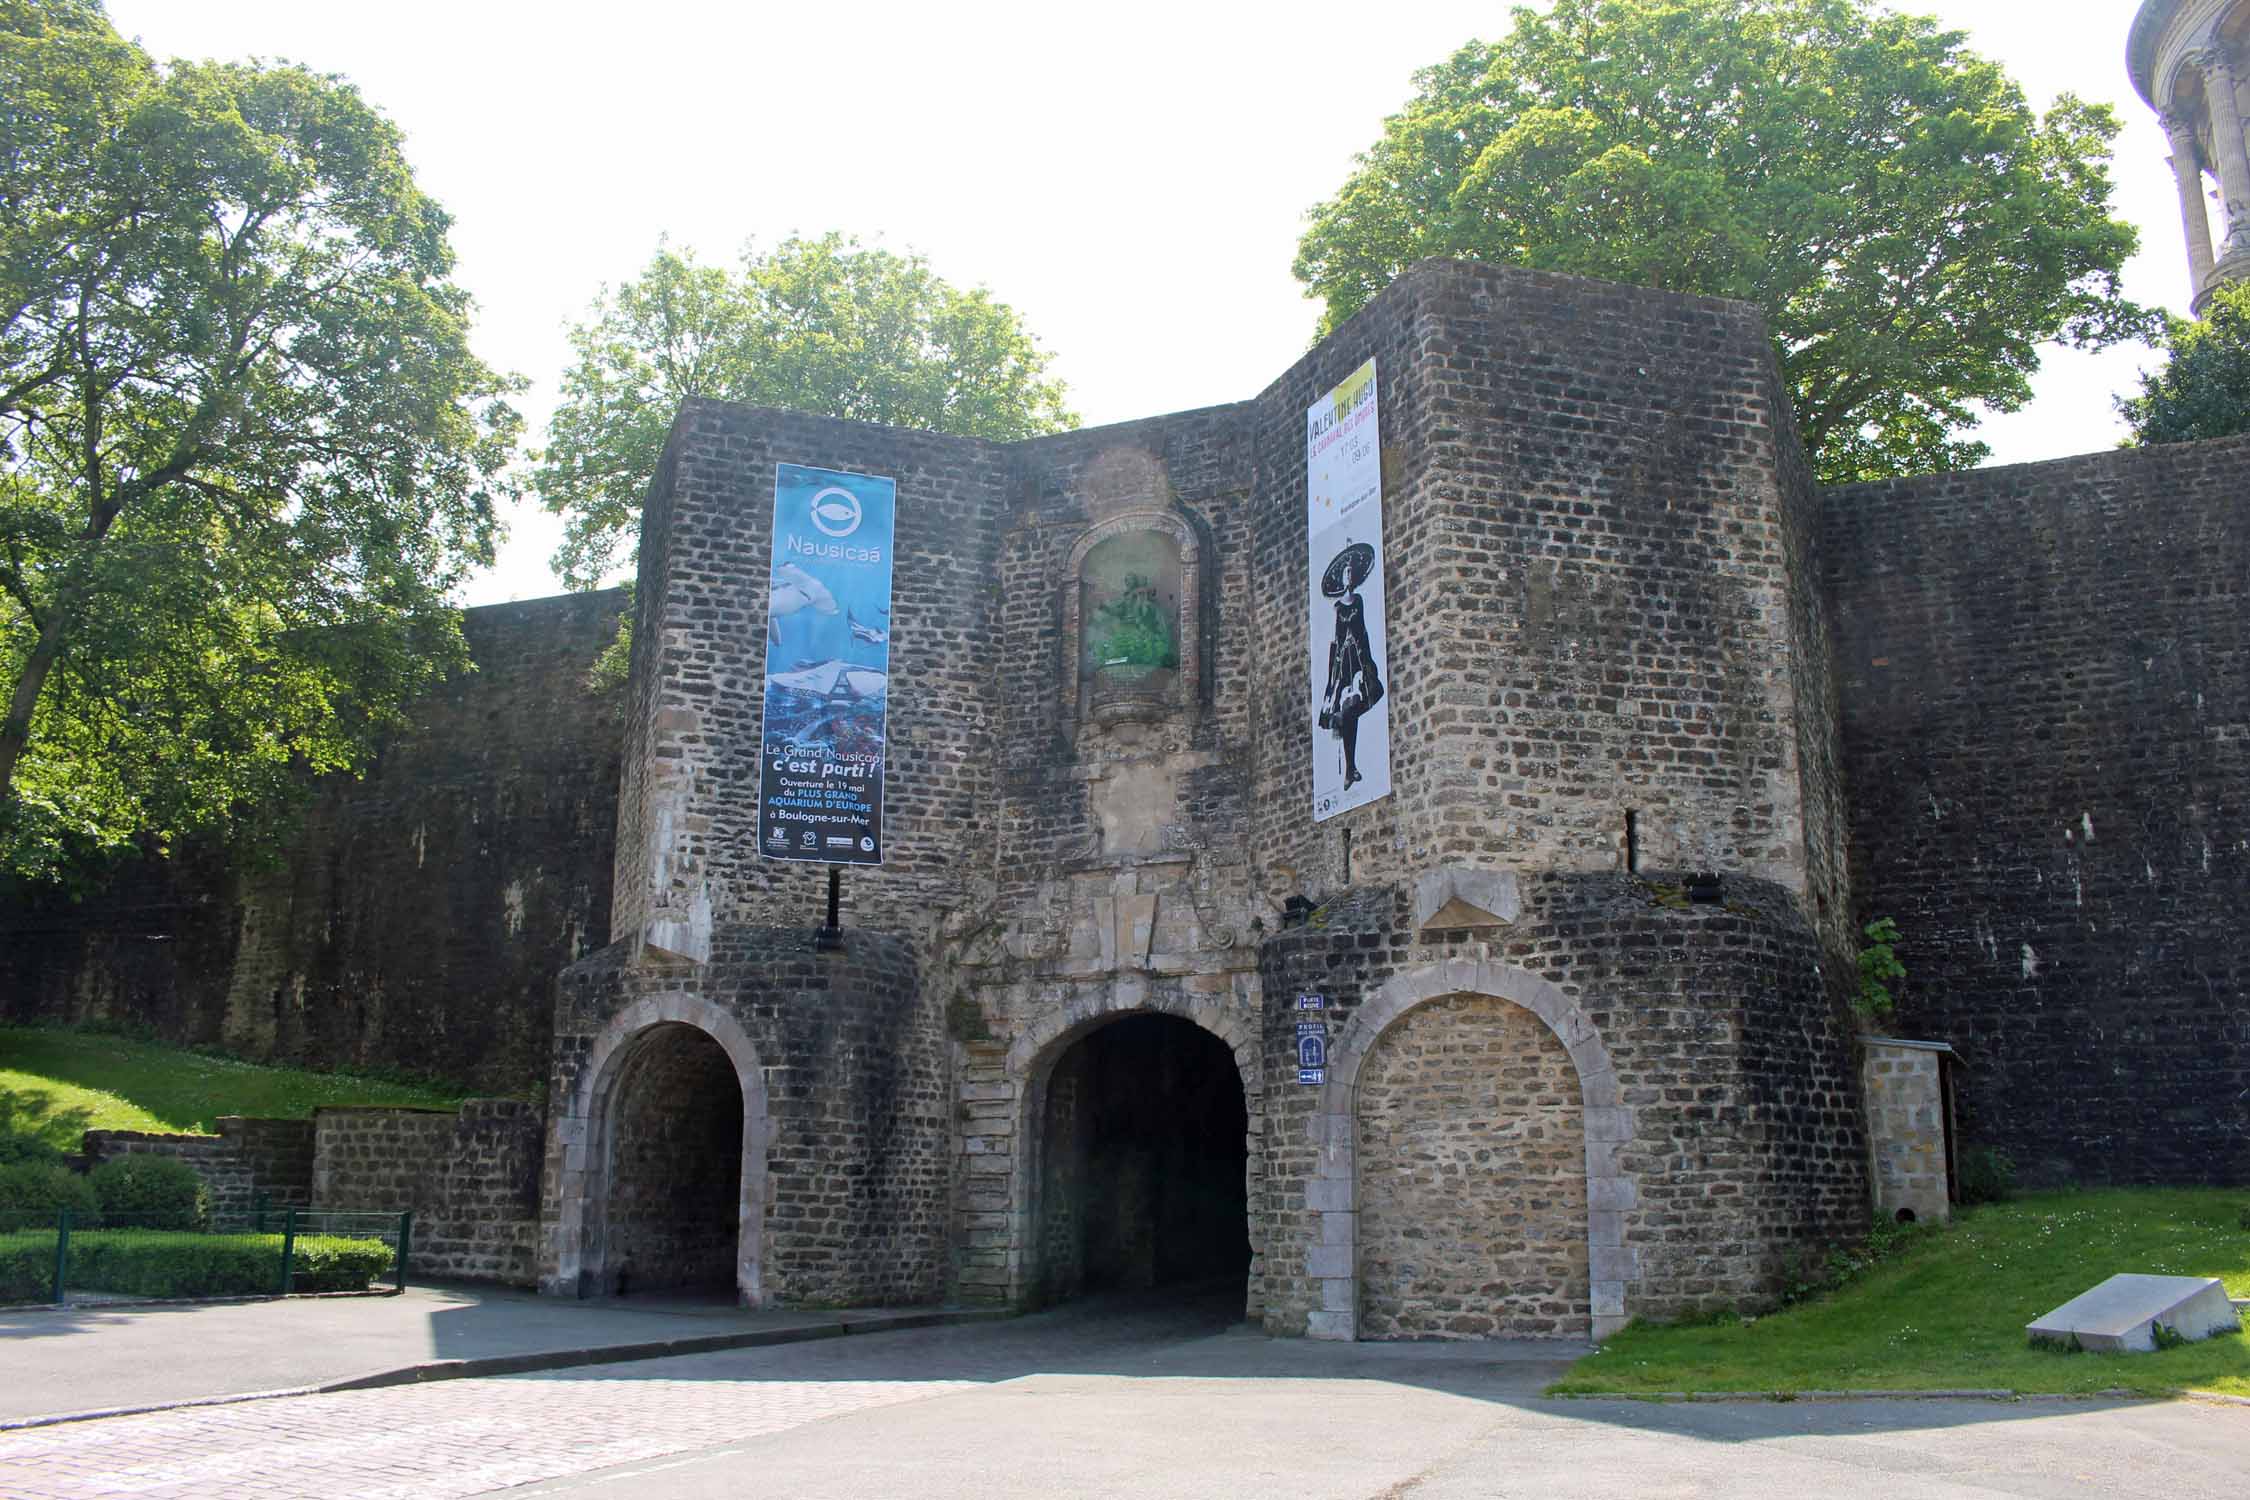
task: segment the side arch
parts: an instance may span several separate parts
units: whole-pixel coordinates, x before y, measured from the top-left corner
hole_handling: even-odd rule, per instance
[[[1033,1296],[1040,1280],[1039,1243],[1041,1173],[1048,1088],[1056,1064],[1074,1044],[1107,1023],[1134,1015],[1164,1015],[1188,1022],[1225,1043],[1234,1059],[1248,1123],[1245,1157],[1246,1230],[1252,1252],[1245,1310],[1254,1323],[1263,1313],[1264,1215],[1261,1210],[1265,1167],[1263,1152],[1264,1096],[1258,1038],[1253,1021],[1207,1000],[1149,994],[1130,985],[1073,1001],[1034,1020],[1018,1036],[1007,1053],[1007,1075],[1017,1083],[1016,1142],[1010,1194],[1011,1300],[1021,1305]]]
[[[557,1215],[551,1230],[550,1263],[555,1270],[544,1290],[564,1296],[589,1296],[608,1290],[607,1227],[618,1085],[635,1047],[652,1028],[668,1024],[692,1027],[718,1044],[733,1066],[743,1109],[736,1277],[736,1300],[748,1307],[764,1306],[762,1234],[767,1198],[767,1157],[772,1131],[762,1063],[749,1037],[733,1014],[700,996],[675,992],[641,998],[614,1015],[593,1040],[569,1096],[551,1123]]]
[[[1620,1162],[1623,1147],[1633,1138],[1633,1111],[1620,1104],[1614,1068],[1605,1042],[1581,1008],[1552,983],[1518,967],[1470,960],[1453,960],[1393,976],[1345,1022],[1328,1050],[1329,1071],[1311,1127],[1318,1165],[1306,1188],[1306,1207],[1318,1224],[1304,1267],[1320,1294],[1307,1328],[1313,1338],[1354,1339],[1359,1333],[1357,1087],[1360,1069],[1384,1032],[1411,1010],[1443,996],[1465,994],[1504,999],[1538,1016],[1561,1041],[1578,1075],[1584,1119],[1592,1332],[1597,1340],[1625,1325],[1638,1254],[1623,1242],[1624,1217],[1638,1202],[1637,1186]]]

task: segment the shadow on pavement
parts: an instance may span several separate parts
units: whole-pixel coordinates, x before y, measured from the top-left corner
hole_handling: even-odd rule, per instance
[[[1591,1346],[1565,1341],[1332,1342],[1273,1338],[1242,1324],[1240,1288],[1220,1286],[1184,1292],[1103,1295],[1002,1322],[866,1335],[650,1363],[590,1367],[517,1378],[584,1381],[959,1381],[991,1384],[1037,1376],[1093,1376],[1155,1380],[1380,1381],[1497,1405],[1535,1408],[1547,1417],[1720,1441],[1759,1441],[1777,1435],[1846,1435],[1961,1427],[2147,1406],[2132,1399],[1986,1400],[1951,1398],[1671,1403],[1625,1398],[1546,1398],[1540,1393]]]

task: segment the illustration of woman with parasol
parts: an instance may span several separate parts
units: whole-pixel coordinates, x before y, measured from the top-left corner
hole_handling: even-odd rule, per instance
[[[1336,622],[1329,652],[1327,678],[1318,715],[1319,726],[1332,732],[1342,742],[1344,783],[1347,788],[1363,778],[1356,760],[1359,718],[1381,700],[1384,689],[1366,627],[1365,605],[1358,591],[1373,570],[1376,552],[1370,543],[1361,542],[1348,544],[1331,559],[1321,578],[1321,595],[1335,600]]]

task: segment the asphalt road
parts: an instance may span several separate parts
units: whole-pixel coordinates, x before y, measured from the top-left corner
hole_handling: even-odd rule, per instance
[[[1536,1393],[1568,1360],[1570,1351],[1517,1345],[1334,1345],[1272,1340],[1225,1326],[1224,1304],[1105,1302],[1003,1323],[880,1334],[583,1370],[208,1407],[0,1434],[0,1493],[29,1500],[103,1495],[394,1496],[428,1500],[469,1495],[942,1497],[1160,1496],[1447,1500],[1472,1496],[1776,1497],[1877,1494],[1887,1497],[2161,1495],[2166,1500],[2237,1499],[2250,1490],[2250,1408],[2189,1403],[1905,1401],[1693,1404],[1545,1400]]]

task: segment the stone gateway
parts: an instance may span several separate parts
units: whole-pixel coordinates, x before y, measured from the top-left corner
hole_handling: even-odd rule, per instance
[[[1043,1301],[1101,1287],[1235,1280],[1248,1315],[1274,1332],[1334,1337],[1574,1336],[1771,1295],[1785,1260],[1865,1225],[1869,1186],[1852,1031],[1837,988],[1852,959],[1837,716],[1818,572],[1817,511],[1761,322],[1746,307],[1454,263],[1420,267],[1251,402],[1007,445],[707,403],[682,412],[645,512],[608,946],[565,971],[558,1008],[541,1285],[560,1294],[721,1279],[748,1302]],[[779,465],[896,478],[884,860],[845,879],[841,946],[817,945],[826,873],[760,855],[756,804],[774,477]],[[1371,360],[1378,374],[1391,792],[1318,822],[1311,785],[1305,410]],[[1321,993],[1327,1067],[1300,1071],[1303,992]],[[1715,878],[1715,901],[1683,896],[1689,875]]]
[[[1322,1338],[1599,1337],[1626,1322],[1771,1302],[1796,1264],[1883,1218],[1942,1216],[1958,1142],[2005,1149],[2028,1181],[2250,1182],[2250,944],[2239,911],[2250,849],[2250,439],[1822,491],[1810,481],[1764,325],[1750,306],[1461,262],[1420,264],[1250,401],[1006,445],[707,402],[682,410],[646,502],[628,683],[592,696],[579,686],[615,598],[471,612],[480,677],[448,688],[362,783],[326,787],[285,871],[228,882],[183,862],[71,909],[27,904],[0,949],[10,1019],[110,1016],[263,1053],[509,1081],[545,1072],[545,1100],[389,1130],[438,1156],[375,1181],[446,1222],[454,1261],[569,1296],[682,1286],[765,1304],[1041,1303],[1104,1289],[1221,1288],[1265,1331]],[[1373,362],[1388,792],[1316,818],[1314,613],[1337,611],[1308,538],[1306,412]],[[843,872],[839,931],[827,932],[828,870],[760,850],[763,707],[773,673],[790,689],[790,753],[822,765],[878,710],[886,728],[880,861]],[[894,483],[888,614],[843,600],[832,618],[773,544],[781,465]],[[1850,1005],[1861,924],[1891,916],[1910,975],[1887,1037],[1865,1037]],[[768,662],[779,588],[837,651]]]

